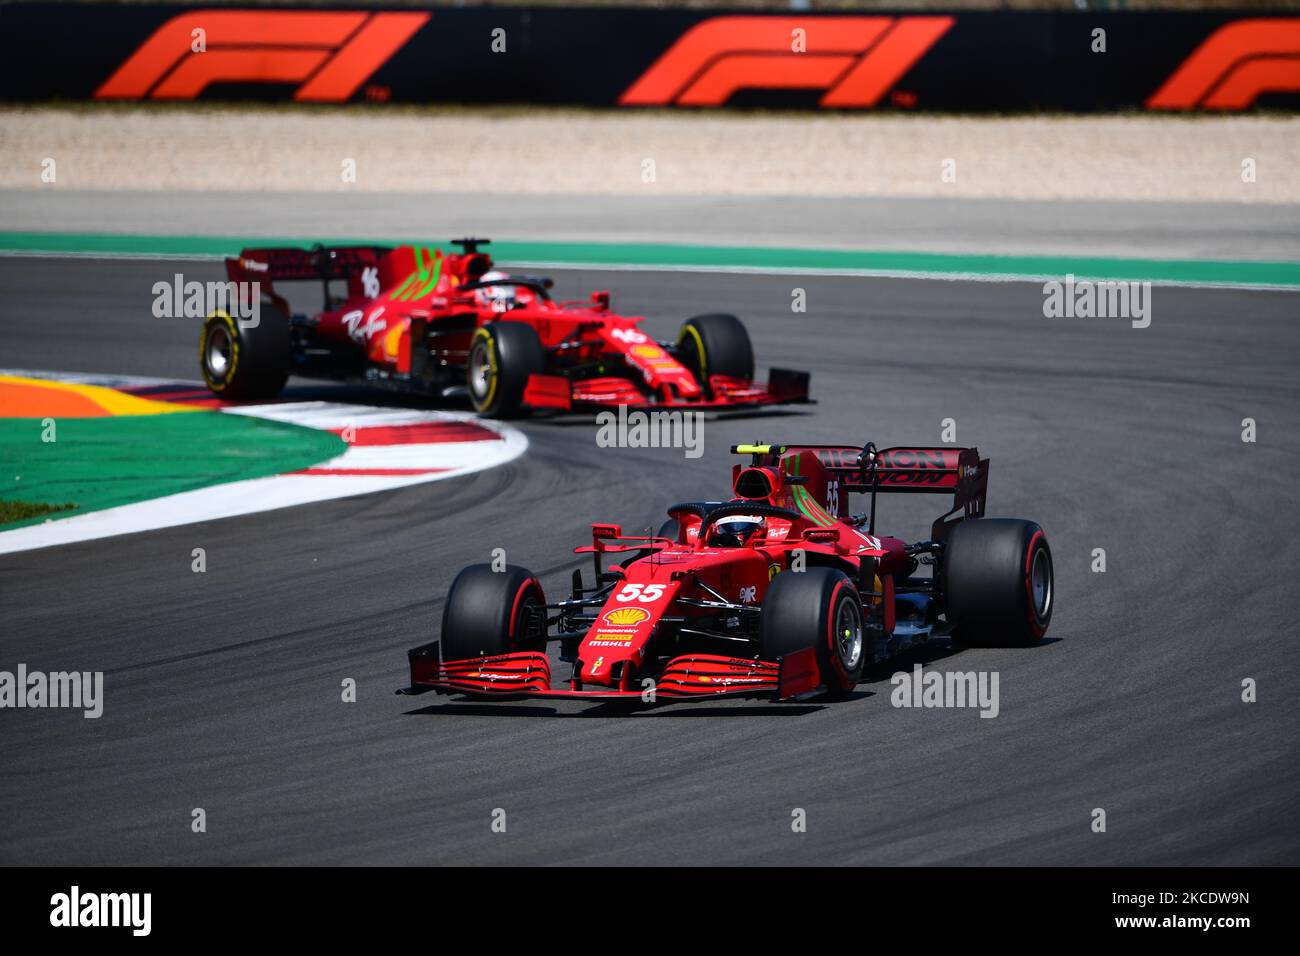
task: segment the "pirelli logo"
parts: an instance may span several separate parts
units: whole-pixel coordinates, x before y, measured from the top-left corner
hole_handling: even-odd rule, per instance
[[[412,37],[431,17],[428,12],[205,10],[183,13],[162,24],[94,93],[96,99],[194,100],[211,84],[232,82],[298,84],[293,99],[305,102],[341,102],[350,98],[372,74]]]
[[[735,93],[748,88],[825,90],[819,106],[830,108],[865,108],[874,106],[956,22],[949,16],[863,16],[785,17],[725,16],[708,19],[687,31],[619,97],[622,105],[651,106],[723,106]]]

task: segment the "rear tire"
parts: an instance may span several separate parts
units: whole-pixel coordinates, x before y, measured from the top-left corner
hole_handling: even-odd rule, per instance
[[[503,419],[517,417],[523,412],[523,399],[529,376],[544,371],[545,354],[536,331],[526,323],[510,321],[490,322],[476,330],[471,341],[467,371],[467,388],[475,409],[484,416]]]
[[[211,391],[223,398],[243,400],[268,399],[278,395],[287,381],[291,360],[291,340],[288,316],[273,302],[262,301],[257,326],[245,327],[225,312],[215,312],[206,319],[200,336],[200,366],[205,382]]]
[[[531,605],[545,604],[545,598],[539,583],[531,572],[521,567],[509,566],[502,572],[494,571],[489,563],[465,567],[453,581],[444,608],[440,641],[443,660],[450,661],[503,654],[516,651],[545,649],[544,634],[525,634],[526,609]]]
[[[863,611],[859,595],[851,580],[840,570],[824,567],[809,567],[804,572],[782,571],[772,579],[764,599],[759,628],[761,658],[770,662],[789,653],[811,647],[815,652],[819,670],[829,695],[836,698],[847,696],[859,682],[870,654],[870,643],[866,636]]]
[[[1042,529],[1034,522],[1017,519],[979,519],[960,522],[953,530],[944,549],[943,570],[946,614],[958,642],[975,647],[1025,647],[1037,644],[1048,629],[1053,609],[1054,587],[1051,552]]]
[[[735,315],[720,313],[696,316],[686,321],[682,326],[676,348],[676,359],[692,372],[707,397],[713,398],[708,376],[719,374],[751,382],[754,376],[754,359],[751,341],[743,323]]]

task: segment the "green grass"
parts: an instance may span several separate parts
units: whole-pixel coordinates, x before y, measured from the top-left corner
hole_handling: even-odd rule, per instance
[[[80,514],[220,484],[280,474],[306,468],[343,453],[347,444],[331,432],[240,415],[205,412],[59,420],[56,442],[43,442],[41,419],[0,418],[0,499],[14,508],[0,513],[0,531],[40,522],[70,506]],[[76,502],[76,506],[32,505],[29,501]],[[20,512],[22,507],[50,510]]]
[[[902,251],[719,246],[645,242],[499,241],[492,244],[493,258],[509,264],[543,268],[573,266],[695,268],[708,270],[813,273],[828,271],[860,275],[990,276],[1036,282],[1072,274],[1080,279],[1141,281],[1174,284],[1300,288],[1300,262],[1177,260],[1082,256],[958,254]],[[377,242],[388,244],[429,241],[400,238],[266,237],[251,240],[226,236],[129,235],[0,231],[0,253],[106,254],[151,257],[213,258],[236,255],[243,246],[308,246],[317,241],[330,245]]]
[[[51,514],[76,509],[77,505],[72,503],[54,504],[0,499],[0,525],[8,524],[21,521],[26,522],[39,518],[43,518]]]

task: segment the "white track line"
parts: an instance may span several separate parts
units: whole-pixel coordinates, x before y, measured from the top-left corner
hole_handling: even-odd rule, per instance
[[[461,412],[395,409],[327,402],[283,403],[226,409],[222,411],[323,429],[359,428],[437,423],[470,423],[496,433],[500,440],[351,446],[344,454],[312,466],[321,470],[418,469],[416,474],[288,474],[231,482],[37,524],[0,533],[0,554],[10,553],[172,527],[382,491],[451,478],[503,465],[524,453],[529,444],[525,435],[514,427]],[[0,374],[53,379],[114,387],[172,384],[163,379],[2,370]]]

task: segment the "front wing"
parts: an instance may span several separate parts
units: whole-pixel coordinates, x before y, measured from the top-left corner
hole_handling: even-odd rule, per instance
[[[710,376],[711,398],[685,399],[676,397],[670,401],[646,395],[630,378],[615,376],[572,380],[561,375],[539,374],[531,375],[525,389],[524,404],[535,409],[611,408],[622,405],[631,408],[666,408],[697,410],[743,409],[771,405],[815,403],[809,396],[810,373],[773,367],[769,372],[769,381],[765,384],[718,375]]]
[[[720,697],[749,697],[788,700],[805,699],[823,690],[814,652],[810,649],[793,652],[774,662],[689,653],[672,659],[655,679],[653,699],[647,699],[646,689],[552,689],[548,655],[540,652],[520,652],[448,662],[442,660],[438,640],[409,651],[410,686],[397,691],[402,694],[440,693],[460,694],[481,699],[557,698],[599,701],[613,700],[650,702],[716,699]]]

